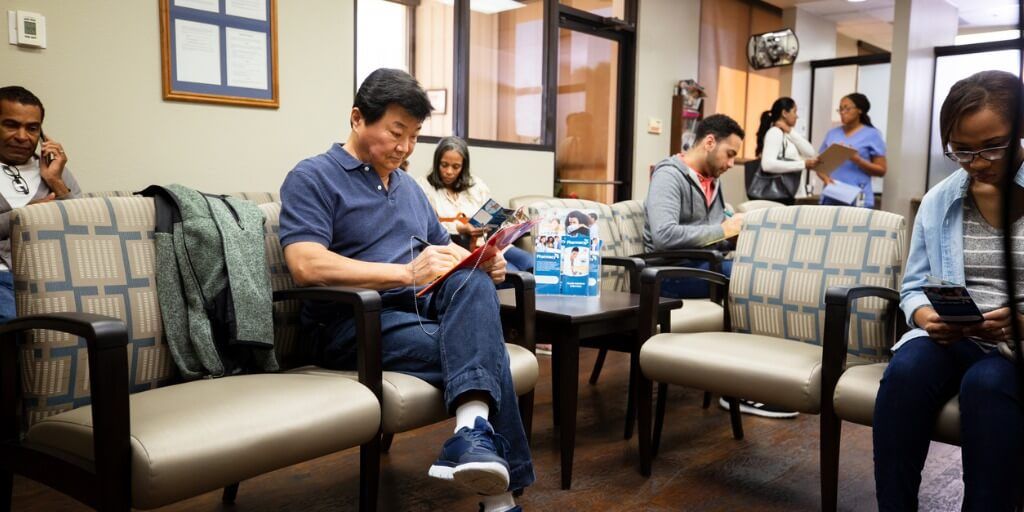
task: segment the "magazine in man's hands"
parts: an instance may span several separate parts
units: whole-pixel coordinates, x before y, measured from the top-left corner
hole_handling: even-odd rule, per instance
[[[458,270],[466,268],[473,268],[477,265],[481,265],[493,258],[497,253],[503,250],[538,224],[538,220],[527,220],[523,222],[506,226],[493,233],[484,244],[477,248],[452,268],[419,291],[415,296],[420,297],[428,293],[452,274]]]

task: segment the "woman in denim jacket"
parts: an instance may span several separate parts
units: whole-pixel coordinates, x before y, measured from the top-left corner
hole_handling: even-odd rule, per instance
[[[1024,269],[1024,221],[1020,220],[1024,201],[1024,173],[1020,141],[1009,140],[1013,118],[1024,95],[1020,79],[1008,73],[987,70],[955,83],[943,104],[940,115],[940,130],[945,154],[963,167],[926,193],[915,221],[907,267],[901,290],[901,306],[912,329],[893,347],[894,355],[881,381],[874,414],[874,451],[877,500],[881,511],[917,509],[918,489],[936,418],[945,403],[959,393],[962,454],[965,486],[963,510],[1014,510],[1021,497],[1024,455],[1024,413],[1018,393],[1018,380],[1013,363],[1000,355],[994,346],[1009,339],[1011,329],[1002,250],[1001,187],[1007,172],[1015,172],[1012,209],[1016,269]],[[973,325],[943,323],[922,291],[929,275],[967,286],[986,319]],[[1024,282],[1016,283],[1018,311],[1023,303]]]

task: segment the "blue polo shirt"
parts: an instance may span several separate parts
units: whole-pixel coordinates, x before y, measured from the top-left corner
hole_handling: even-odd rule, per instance
[[[399,169],[391,171],[387,188],[370,164],[359,161],[342,148],[341,144],[333,144],[327,152],[301,161],[286,177],[281,189],[280,241],[283,247],[299,242],[315,242],[342,256],[366,262],[406,264],[412,260],[411,245],[417,255],[420,248],[411,237],[418,236],[435,245],[448,245],[450,238],[422,190],[411,176]],[[382,299],[386,307],[412,303],[414,295],[409,287],[382,291]],[[314,306],[308,310],[316,321],[328,322],[338,318],[337,311]]]

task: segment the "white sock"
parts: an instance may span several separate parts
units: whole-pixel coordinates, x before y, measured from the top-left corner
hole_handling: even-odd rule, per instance
[[[456,408],[456,421],[455,432],[464,427],[471,429],[474,427],[476,417],[481,417],[487,421],[489,414],[489,407],[486,402],[478,400],[470,400]]]
[[[484,512],[504,512],[512,509],[516,506],[511,492],[507,492],[500,495],[482,497],[483,509]]]

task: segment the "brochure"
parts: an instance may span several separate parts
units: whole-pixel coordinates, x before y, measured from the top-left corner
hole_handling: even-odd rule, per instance
[[[597,222],[597,213],[591,210],[573,209],[553,209],[545,211],[540,217],[538,231],[535,241],[535,265],[536,293],[540,295],[559,295],[597,296],[600,292],[601,249],[603,245],[599,237],[599,226]]]
[[[492,199],[488,199],[480,209],[469,219],[469,223],[475,227],[488,227],[497,228],[516,212],[513,210],[504,208],[498,203]]]
[[[933,308],[943,321],[949,323],[974,323],[984,321],[982,314],[965,286],[942,280],[929,276],[929,284],[922,287]]]
[[[514,241],[532,229],[538,224],[539,220],[528,220],[517,224],[513,224],[500,229],[491,235],[485,243],[477,248],[452,268],[419,291],[415,296],[419,297],[425,295],[459,269],[472,268],[476,265],[481,265],[493,258],[495,254],[503,250]]]

